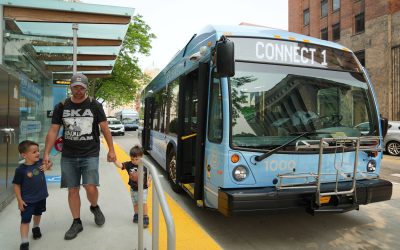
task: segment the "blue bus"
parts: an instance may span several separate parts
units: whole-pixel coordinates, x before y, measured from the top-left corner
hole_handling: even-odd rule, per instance
[[[359,209],[359,205],[388,200],[392,194],[392,182],[379,178],[383,147],[382,140],[387,130],[387,119],[381,118],[372,85],[366,71],[351,51],[339,44],[281,30],[251,26],[208,26],[194,35],[186,45],[142,92],[142,102],[144,106],[144,123],[141,139],[144,150],[165,169],[172,189],[177,192],[186,190],[199,205],[215,209],[228,216],[234,214],[259,211],[272,212],[301,208],[313,214],[344,212]],[[368,131],[362,131],[358,125],[368,123]]]

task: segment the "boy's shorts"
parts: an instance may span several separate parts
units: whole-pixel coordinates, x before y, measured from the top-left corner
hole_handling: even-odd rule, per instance
[[[32,218],[32,215],[40,216],[44,212],[46,211],[46,199],[43,199],[43,200],[33,203],[27,203],[27,207],[26,205],[24,211],[21,212],[21,223],[23,224],[30,223]]]
[[[85,157],[79,158],[61,157],[61,188],[73,188],[80,187],[81,183],[81,177],[82,179],[82,185],[86,185],[90,184],[98,186],[99,184],[99,174],[98,170],[99,166],[99,157]]]
[[[135,205],[139,203],[139,200],[138,191],[132,189],[130,190],[131,192],[131,198],[134,205],[135,203]],[[144,204],[147,203],[147,195],[148,191],[147,189],[143,189],[143,202]]]

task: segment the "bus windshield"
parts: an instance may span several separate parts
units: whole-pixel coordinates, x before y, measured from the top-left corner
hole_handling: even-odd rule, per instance
[[[369,135],[379,135],[376,110],[371,92],[362,73],[313,68],[245,62],[236,62],[235,76],[229,79],[231,99],[231,142],[233,147],[268,148],[280,145],[305,132],[315,132],[310,138],[317,139],[323,137],[355,137]]]

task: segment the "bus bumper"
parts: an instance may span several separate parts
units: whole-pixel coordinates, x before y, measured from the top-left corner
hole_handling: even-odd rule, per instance
[[[218,193],[218,210],[223,214],[227,216],[243,213],[254,212],[266,212],[275,213],[281,211],[302,208],[314,214],[318,212],[346,212],[355,209],[360,205],[381,201],[390,200],[392,193],[392,183],[386,180],[380,179],[370,179],[368,180],[360,180],[356,182],[356,197],[345,195],[331,197],[330,202],[316,208],[315,201],[315,189],[292,189],[278,190],[274,187],[254,188],[228,189],[220,189]],[[335,187],[335,183],[327,183],[321,185],[321,193],[326,192],[332,192]],[[339,191],[351,189],[352,181],[339,183]]]

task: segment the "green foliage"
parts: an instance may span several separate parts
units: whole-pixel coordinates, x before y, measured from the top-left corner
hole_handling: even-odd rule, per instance
[[[248,121],[252,119],[255,115],[256,114],[256,110],[255,106],[250,106],[252,107],[242,107],[241,112],[243,115],[246,121],[247,119]]]
[[[232,123],[234,126],[237,122],[236,121],[238,117],[239,119],[239,114],[244,112],[245,117],[247,118],[252,114],[249,112],[253,112],[253,110],[251,109],[246,109],[242,108],[242,104],[247,102],[246,101],[246,96],[241,94],[239,91],[239,87],[240,87],[246,84],[258,80],[254,77],[250,76],[245,76],[241,77],[235,77],[231,78],[231,83],[234,88],[232,88],[231,96],[232,104],[232,119],[233,119]]]
[[[107,102],[115,106],[119,106],[134,101],[137,97],[142,87],[150,81],[149,77],[144,75],[138,65],[138,54],[149,55],[151,48],[151,40],[157,37],[150,31],[150,26],[145,23],[140,15],[132,17],[132,22],[130,23],[121,49],[114,66],[111,78],[103,79],[96,79],[95,81],[91,82],[92,92],[96,98],[102,98]]]

